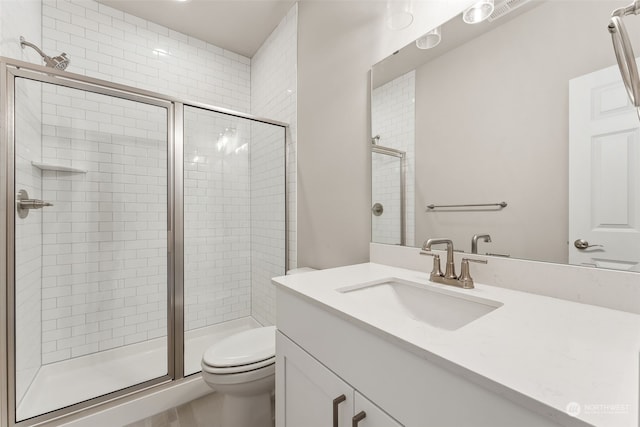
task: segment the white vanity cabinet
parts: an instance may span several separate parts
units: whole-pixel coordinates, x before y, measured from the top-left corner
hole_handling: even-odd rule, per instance
[[[327,368],[279,332],[277,338],[277,376],[276,401],[278,405],[276,421],[276,427],[353,427],[404,427]]]
[[[338,427],[352,427],[354,415],[364,410],[366,417],[355,426],[362,427],[526,427],[588,426],[579,420],[468,370],[435,356],[405,345],[395,337],[384,333],[352,318],[347,312],[329,307],[284,287],[277,287],[277,313],[276,420],[276,427],[333,427],[333,400],[343,394],[346,400],[338,405]]]

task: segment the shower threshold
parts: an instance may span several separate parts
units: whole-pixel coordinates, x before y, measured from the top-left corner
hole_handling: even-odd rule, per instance
[[[165,375],[167,371],[167,339],[163,337],[136,344],[121,347],[46,365],[41,367],[17,409],[17,420],[23,420],[68,406]],[[221,339],[234,333],[258,327],[261,325],[250,316],[206,327],[185,332],[185,376],[201,371],[200,363],[202,355],[208,346]]]

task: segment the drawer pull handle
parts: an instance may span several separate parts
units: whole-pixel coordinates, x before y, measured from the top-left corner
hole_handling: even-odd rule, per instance
[[[333,402],[333,427],[339,427],[338,414],[338,408],[340,404],[346,400],[346,396],[343,394],[334,399]]]
[[[352,417],[352,427],[357,427],[360,421],[366,418],[366,413],[363,411],[362,411]]]

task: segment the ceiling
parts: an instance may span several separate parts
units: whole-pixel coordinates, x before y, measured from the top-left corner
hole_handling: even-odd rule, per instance
[[[247,57],[252,57],[295,2],[294,0],[190,0],[186,1],[166,0],[98,0],[103,4],[202,40]]]

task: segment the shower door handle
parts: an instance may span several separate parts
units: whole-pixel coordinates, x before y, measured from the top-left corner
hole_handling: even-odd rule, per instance
[[[28,214],[30,209],[40,209],[44,207],[54,206],[52,203],[37,199],[29,199],[29,196],[26,190],[19,190],[17,197],[17,213],[20,218],[26,218]]]
[[[375,203],[372,208],[372,211],[373,215],[378,216],[382,215],[384,210],[384,208],[382,204],[380,203]]]
[[[40,209],[44,207],[54,206],[53,205],[52,203],[36,199],[27,199],[23,200],[19,200],[18,205],[19,209]]]

